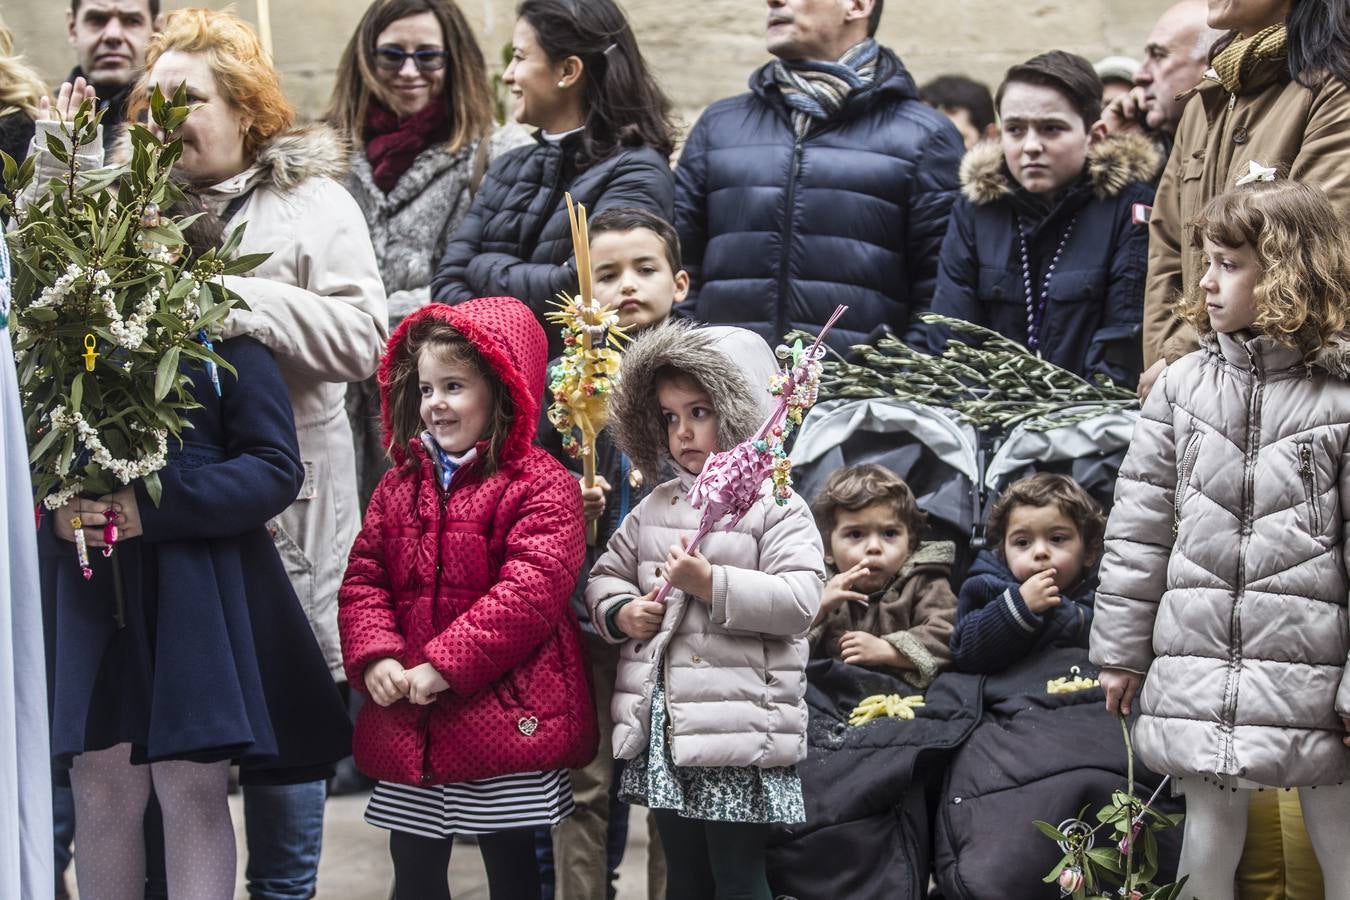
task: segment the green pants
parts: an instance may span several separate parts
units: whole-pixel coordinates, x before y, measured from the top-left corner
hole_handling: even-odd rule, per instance
[[[653,810],[657,829],[666,858],[667,900],[772,900],[766,872],[765,858],[769,824],[708,821],[684,818],[669,810]]]

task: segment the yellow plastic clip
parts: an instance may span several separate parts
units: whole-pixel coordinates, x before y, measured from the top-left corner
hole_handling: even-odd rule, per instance
[[[95,337],[92,333],[88,333],[84,338],[84,342],[85,351],[82,355],[85,361],[86,371],[92,372],[95,367],[95,361],[100,354],[96,351],[97,341]]]

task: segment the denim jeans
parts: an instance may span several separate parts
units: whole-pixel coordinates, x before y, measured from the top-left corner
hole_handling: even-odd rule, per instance
[[[307,900],[315,895],[322,840],[326,782],[320,781],[289,785],[244,785],[243,790],[248,857],[246,875],[249,896],[255,900]]]

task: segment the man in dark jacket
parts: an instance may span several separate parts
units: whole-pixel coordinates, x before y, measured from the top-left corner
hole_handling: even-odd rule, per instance
[[[99,109],[107,110],[102,123],[105,151],[115,142],[125,115],[130,93],[143,68],[148,40],[161,23],[160,0],[71,0],[71,8],[66,14],[68,39],[77,56],[77,66],[66,79],[72,83],[81,76],[96,89]]]
[[[706,322],[741,325],[774,342],[794,327],[817,331],[839,303],[850,307],[828,338],[837,349],[859,342],[881,325],[912,339],[915,314],[926,310],[933,294],[937,254],[957,187],[957,168],[963,147],[960,135],[944,115],[926,106],[898,56],[874,41],[883,0],[768,0],[767,48],[777,59],[753,73],[750,92],[712,104],[691,132],[676,174],[676,222],[695,290],[680,312]]]

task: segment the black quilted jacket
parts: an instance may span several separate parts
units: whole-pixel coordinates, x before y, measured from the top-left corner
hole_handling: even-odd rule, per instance
[[[773,343],[792,327],[816,331],[839,303],[851,308],[831,333],[830,344],[843,349],[885,324],[900,336],[911,336],[913,314],[927,309],[933,296],[939,250],[958,185],[958,167],[963,151],[962,139],[945,116],[921,103],[910,75],[895,54],[883,48],[874,85],[850,95],[838,115],[796,140],[788,111],[767,65],[752,75],[750,92],[712,104],[694,127],[677,169],[676,219],[694,291],[680,313],[705,322],[746,326]]]

